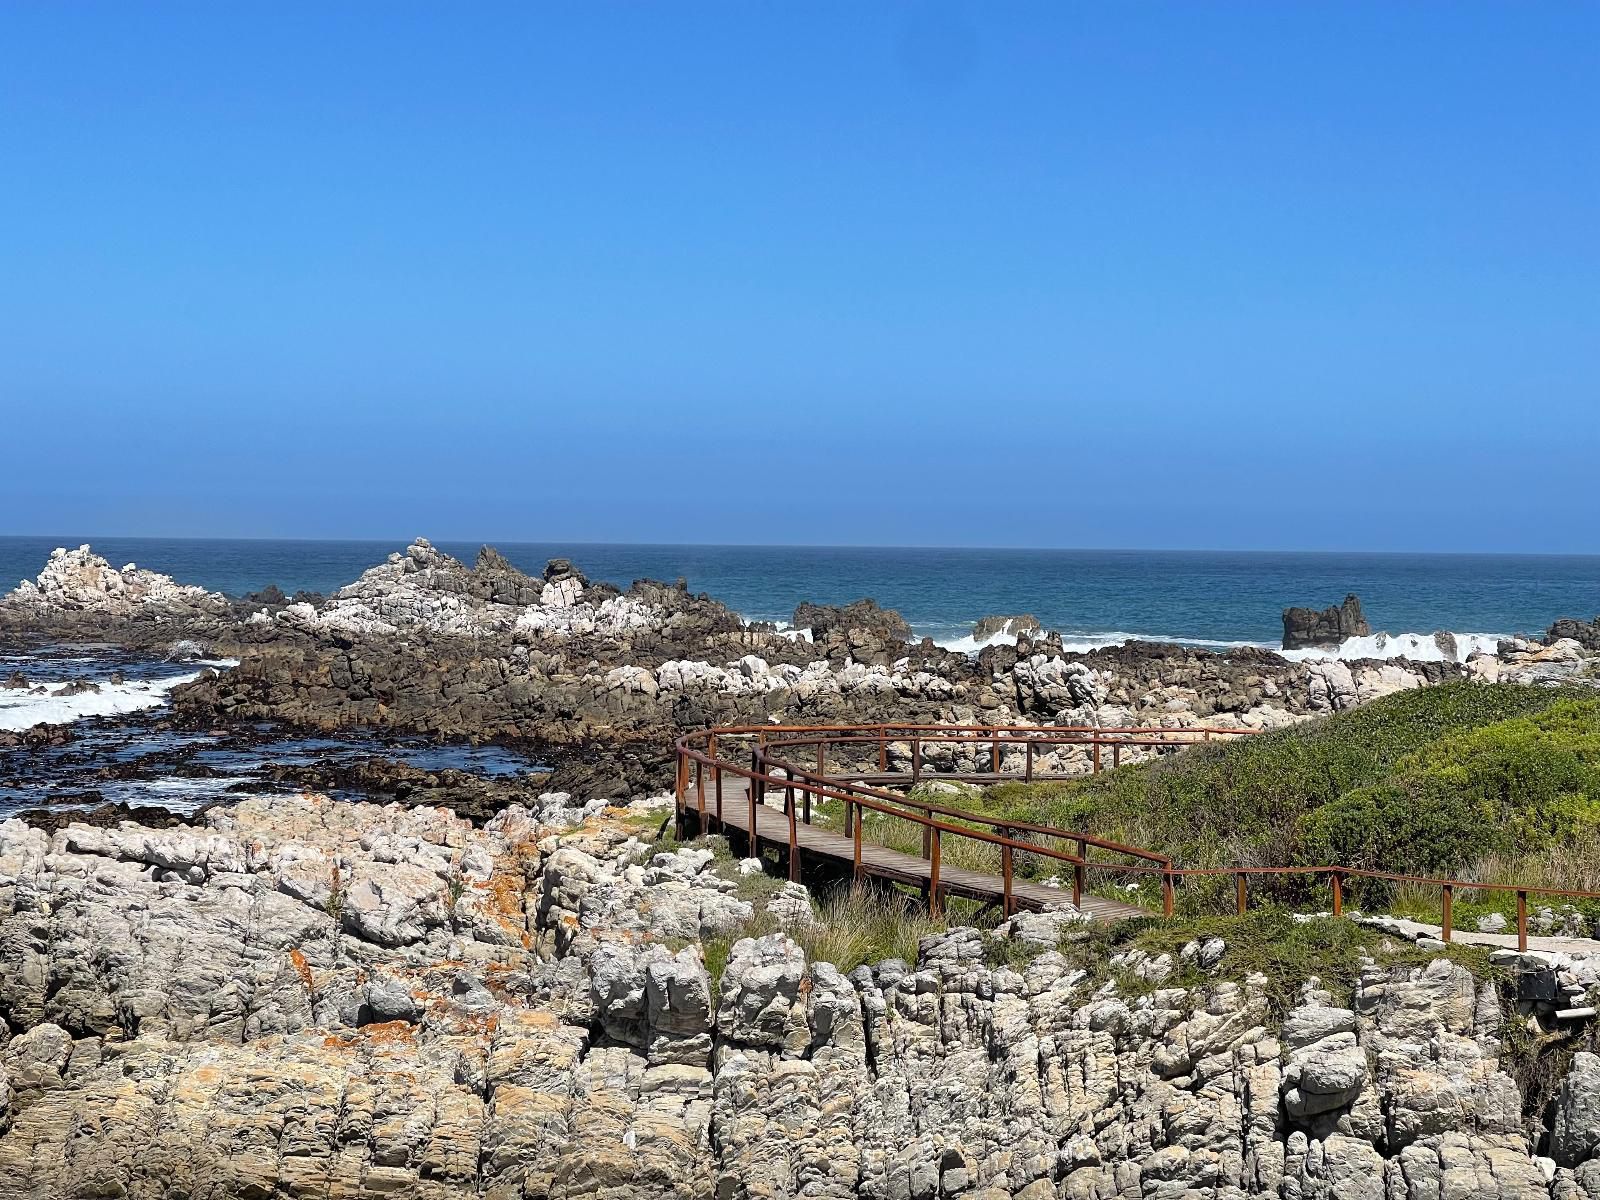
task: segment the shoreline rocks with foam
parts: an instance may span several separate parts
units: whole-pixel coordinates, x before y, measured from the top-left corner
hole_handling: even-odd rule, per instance
[[[640,580],[625,591],[588,581],[573,563],[554,559],[540,576],[525,575],[488,547],[470,567],[420,539],[326,599],[274,600],[244,613],[221,598],[134,570],[116,572],[86,549],[53,555],[40,583],[0,599],[0,634],[84,633],[147,644],[185,638],[238,655],[239,666],[175,689],[176,712],[191,723],[272,720],[311,730],[361,726],[442,737],[531,743],[577,773],[574,786],[648,791],[666,779],[666,746],[683,729],[718,723],[899,721],[1161,726],[1204,723],[1262,730],[1449,678],[1558,679],[1589,671],[1589,651],[1570,638],[1542,648],[1508,643],[1505,658],[1468,640],[1468,662],[1454,662],[1438,638],[1418,638],[1409,652],[1429,658],[1352,659],[1365,645],[1278,653],[1248,646],[1218,651],[1143,641],[1079,652],[1021,618],[1000,618],[992,640],[976,654],[953,653],[925,640],[914,643],[901,616],[870,601],[839,607],[804,606],[794,615],[813,640],[742,620],[726,606],[683,585]],[[589,773],[595,760],[611,760],[619,769]],[[1390,648],[1382,634],[1371,636],[1374,651]],[[112,578],[141,580],[120,590]]]

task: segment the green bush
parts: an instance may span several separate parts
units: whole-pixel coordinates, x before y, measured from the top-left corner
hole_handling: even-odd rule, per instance
[[[1547,710],[1562,695],[1543,688],[1458,682],[1397,694],[1352,711],[1251,738],[1200,746],[1171,757],[1065,783],[1000,785],[992,790],[983,807],[986,811],[1058,825],[1169,854],[1181,866],[1288,864],[1326,856],[1305,856],[1303,819],[1309,814],[1389,780],[1401,762],[1445,738]],[[1357,809],[1350,817],[1356,823],[1377,811]],[[1458,751],[1448,746],[1437,752],[1448,758]]]
[[[1600,700],[1568,698],[1535,713],[1445,735],[1397,759],[1385,779],[1355,789],[1305,814],[1299,825],[1299,860],[1318,861],[1405,873],[1459,874],[1489,854],[1514,856],[1593,836],[1600,823]]]

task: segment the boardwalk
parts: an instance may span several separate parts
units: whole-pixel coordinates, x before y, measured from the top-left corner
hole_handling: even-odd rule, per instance
[[[1515,947],[1529,949],[1529,900],[1600,900],[1600,892],[1415,875],[1344,865],[1245,865],[1182,868],[1162,853],[1064,829],[973,812],[896,790],[938,779],[987,784],[1071,779],[1102,769],[1105,756],[1114,770],[1129,750],[1144,756],[1169,753],[1216,740],[1252,736],[1251,730],[1207,727],[1119,727],[968,725],[766,725],[712,727],[681,735],[674,744],[677,762],[676,805],[681,827],[736,831],[746,839],[755,823],[755,849],[774,846],[787,854],[790,878],[827,865],[838,875],[875,877],[918,888],[936,913],[947,895],[967,897],[1011,911],[1041,908],[1067,900],[1095,919],[1110,921],[1156,914],[1128,901],[1092,895],[1093,883],[1137,878],[1160,884],[1161,916],[1174,916],[1176,888],[1190,881],[1233,877],[1236,913],[1246,914],[1252,889],[1296,878],[1328,886],[1332,917],[1341,917],[1346,881],[1371,880],[1440,892],[1440,923],[1415,928],[1453,941],[1456,893],[1515,895]],[[921,856],[865,840],[863,811],[874,814],[874,822],[903,821],[921,831]],[[964,841],[984,844],[1001,862],[998,875],[942,862],[941,846]],[[1070,891],[1019,878],[1019,860],[1038,873],[1039,861],[1072,881]],[[843,805],[843,830],[814,827],[809,814],[822,802]],[[1513,937],[1473,934],[1468,941],[1510,943]],[[1080,755],[1075,763],[1059,759],[1062,747]]]
[[[860,873],[927,890],[932,872],[930,860],[869,842],[863,842]],[[848,874],[854,870],[854,841],[849,835],[796,820],[795,834],[803,859],[829,860],[836,869]],[[939,873],[940,888],[944,893],[1002,905],[1006,886],[1000,876],[943,864]],[[724,779],[723,802],[723,827],[748,836],[750,806],[747,780],[730,777]],[[1012,903],[1016,908],[1036,911],[1071,900],[1065,888],[1016,879],[1011,884]],[[790,839],[789,819],[782,807],[766,804],[756,806],[760,844],[787,847]],[[1085,894],[1078,908],[1096,919],[1111,920],[1152,915],[1150,911],[1128,903]]]

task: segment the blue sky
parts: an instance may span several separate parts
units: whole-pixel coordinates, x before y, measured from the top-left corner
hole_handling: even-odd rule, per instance
[[[1095,546],[1600,551],[1600,6],[1589,4],[533,4],[279,3],[266,4],[3,4],[0,25],[0,533]]]

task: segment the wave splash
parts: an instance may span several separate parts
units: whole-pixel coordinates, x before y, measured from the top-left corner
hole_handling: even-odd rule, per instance
[[[0,731],[17,732],[41,723],[58,724],[69,723],[86,717],[122,715],[158,707],[166,703],[172,690],[199,677],[201,670],[154,679],[130,680],[121,683],[99,682],[98,690],[62,695],[65,685],[55,685],[54,690],[41,694],[15,689],[0,689]],[[236,665],[232,660],[218,660],[197,664],[204,667],[222,668]]]
[[[1506,635],[1483,633],[1451,633],[1456,649],[1454,656],[1447,653],[1433,633],[1409,633],[1393,634],[1381,633],[1347,639],[1337,647],[1313,648],[1275,651],[1285,658],[1297,662],[1310,661],[1407,658],[1416,661],[1453,661],[1464,662],[1475,653],[1496,654],[1499,641]]]
[[[1465,661],[1475,653],[1495,654],[1502,634],[1468,632],[1453,633],[1456,655],[1450,656],[1433,633],[1378,634],[1348,639],[1337,647],[1284,650],[1278,645],[1262,641],[1217,639],[1159,633],[1138,633],[1110,631],[1103,633],[1062,635],[1063,650],[1080,654],[1137,641],[1171,643],[1219,651],[1253,648],[1267,650],[1295,662],[1315,661],[1406,658],[1415,661]],[[976,654],[989,645],[1016,645],[1016,636],[1003,631],[981,641],[969,635],[936,639],[936,644],[953,652]]]

